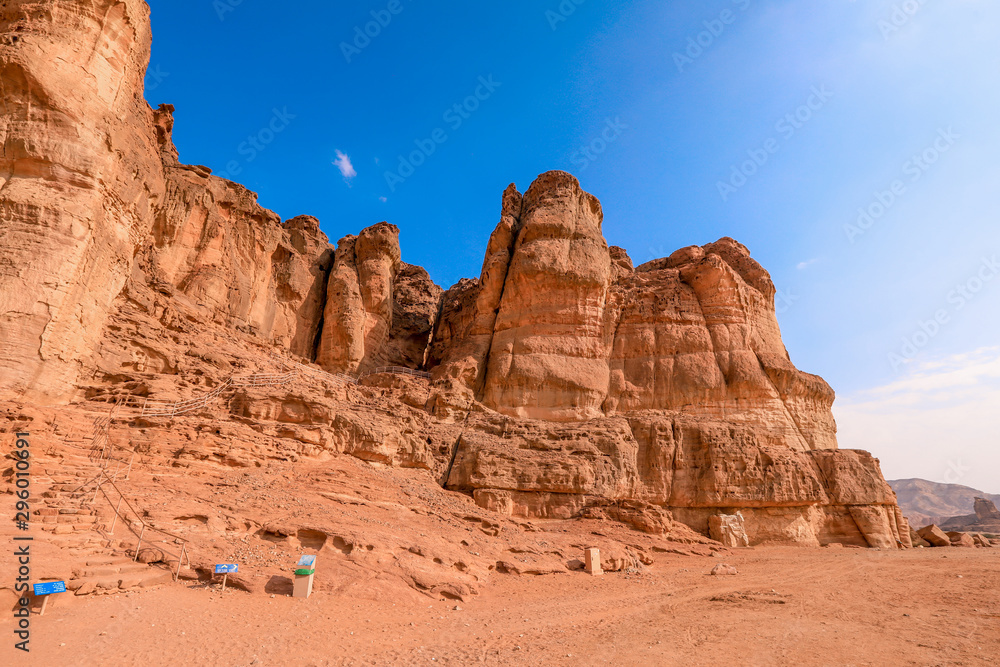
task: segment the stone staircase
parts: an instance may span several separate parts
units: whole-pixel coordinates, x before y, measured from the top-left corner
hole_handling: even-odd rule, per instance
[[[108,555],[92,557],[72,569],[73,578],[67,582],[67,588],[79,595],[98,593],[112,593],[137,589],[143,589],[173,583],[174,576],[170,569],[135,562],[130,558],[123,556]]]
[[[61,448],[35,459],[33,526],[49,533],[46,542],[58,548],[65,558],[58,566],[58,576],[67,578],[67,588],[80,595],[117,592],[166,584],[181,577],[186,565],[191,570],[185,540],[155,528],[134,507],[117,484],[127,479],[135,459],[135,452],[113,445],[109,431],[116,421],[152,416],[174,417],[204,409],[231,387],[274,387],[286,385],[302,374],[336,382],[359,383],[366,377],[378,374],[397,374],[429,379],[430,373],[399,367],[382,367],[371,369],[357,377],[331,374],[318,369],[275,357],[284,370],[280,373],[260,373],[247,376],[233,376],[208,393],[185,401],[167,402],[132,396],[119,397],[106,414],[96,413],[90,415],[94,425],[89,429],[52,426]],[[154,559],[159,562],[147,564],[141,561]]]
[[[68,433],[59,439],[62,444],[57,455],[47,455],[36,459],[33,487],[44,491],[33,493],[37,506],[33,513],[33,527],[46,532],[46,542],[59,548],[66,560],[58,566],[62,577],[66,578],[67,588],[77,595],[112,593],[163,585],[173,582],[176,562],[149,564],[137,562],[135,551],[137,541],[123,518],[116,516],[116,509],[98,486],[99,481],[108,484],[108,479],[123,478],[130,462],[122,458],[102,459],[103,466],[95,462],[94,437],[86,438],[78,434]]]
[[[86,540],[93,542],[99,541],[94,530],[98,521],[98,513],[94,506],[94,487],[91,483],[101,471],[91,459],[88,451],[75,440],[68,439],[63,441],[59,456],[37,460],[33,482],[35,488],[46,488],[40,494],[34,494],[42,503],[33,513],[35,526],[52,534],[54,543],[70,546],[82,543]]]

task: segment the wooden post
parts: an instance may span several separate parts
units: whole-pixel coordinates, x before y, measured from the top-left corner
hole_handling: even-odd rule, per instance
[[[227,579],[228,575],[228,572],[224,574],[224,575],[222,583],[222,587],[221,591],[224,593],[226,586]]]
[[[115,514],[111,528],[109,532],[113,535],[119,513],[120,506],[124,496],[120,496],[119,500],[115,509]]]
[[[39,612],[39,616],[43,615],[45,611],[49,597],[51,597],[49,595],[45,595],[44,597],[43,595],[43,601],[42,606]]]
[[[183,561],[185,554],[185,545],[182,544],[181,554],[179,555],[178,564],[174,577],[175,582],[179,580],[179,574]]]
[[[139,537],[137,544],[136,551],[133,561],[136,562],[138,556],[141,543],[145,528],[145,525],[143,521]]]

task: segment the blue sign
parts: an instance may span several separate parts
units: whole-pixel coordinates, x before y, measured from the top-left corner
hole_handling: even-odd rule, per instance
[[[303,555],[300,559],[297,565],[298,568],[309,568],[314,566],[316,559],[316,555]]]
[[[215,564],[215,574],[226,573],[234,573],[238,572],[238,565],[234,564]]]
[[[64,581],[55,581],[51,582],[38,583],[33,585],[34,595],[37,596],[41,596],[66,592],[66,586]]]

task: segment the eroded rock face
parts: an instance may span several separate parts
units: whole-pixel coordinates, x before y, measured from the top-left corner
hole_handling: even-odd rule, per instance
[[[974,501],[974,509],[977,519],[981,522],[986,522],[991,521],[995,522],[1000,521],[1000,511],[991,500],[976,497]]]
[[[709,527],[712,538],[728,547],[749,547],[749,539],[745,532],[744,519],[741,513],[738,512],[734,515],[721,514],[710,517]]]
[[[323,328],[316,359],[321,366],[333,372],[355,374],[385,366],[422,367],[438,311],[442,291],[422,268],[402,263],[400,259],[399,228],[383,222],[363,230],[358,237],[348,236],[339,241],[329,279]]]
[[[428,358],[440,390],[438,398],[464,392],[511,419],[500,442],[474,434],[464,434],[448,484],[472,492],[480,505],[520,516],[544,518],[572,516],[606,499],[639,501],[667,511],[705,534],[713,515],[744,509],[749,540],[817,544],[835,541],[884,548],[910,545],[909,530],[874,458],[863,452],[838,451],[831,408],[835,394],[822,379],[796,370],[782,343],[774,306],[775,289],[767,273],[740,243],[728,238],[702,247],[690,247],[636,268],[621,248],[609,248],[602,237],[600,205],[569,174],[554,172],[541,176],[522,198],[512,186],[504,193],[501,220],[490,241],[480,281],[464,281],[445,293],[440,321]]]
[[[433,482],[472,497],[479,508],[509,516],[539,519],[606,519],[661,537],[689,526],[707,536],[720,515],[741,515],[748,543],[844,543],[884,548],[910,545],[910,532],[872,455],[837,448],[831,389],[823,380],[795,369],[781,341],[770,277],[741,244],[726,238],[635,267],[625,251],[605,243],[601,204],[564,171],[542,174],[523,195],[512,184],[503,194],[500,220],[489,240],[480,276],[441,292],[424,269],[401,262],[398,228],[383,221],[330,245],[316,218],[301,216],[285,221],[257,204],[255,194],[200,167],[180,164],[172,139],[172,107],[152,111],[141,99],[141,80],[149,49],[148,8],[138,0],[47,1],[0,8],[3,155],[0,168],[0,398],[59,403],[83,396],[105,400],[125,393],[175,401],[224,385],[232,374],[290,368],[274,358],[294,356],[337,373],[361,374],[384,365],[433,370],[433,380],[372,376],[361,386],[299,377],[292,386],[231,389],[187,423],[143,425],[145,442],[174,442],[173,459],[245,468],[343,455],[381,465],[422,470]]]
[[[91,358],[113,302],[131,272],[134,250],[151,228],[155,209],[165,190],[153,133],[153,113],[142,98],[143,78],[150,49],[149,8],[142,0],[5,3],[0,9],[0,93],[3,99],[0,129],[0,261],[0,392],[43,402],[63,400],[75,394],[75,380]]]
[[[504,193],[501,220],[490,239],[480,281],[460,284],[445,294],[440,324],[429,357],[439,380],[458,380],[489,407],[512,416],[559,421],[577,421],[645,410],[679,410],[702,416],[725,415],[726,422],[751,424],[766,441],[803,451],[837,447],[831,410],[834,394],[822,379],[795,370],[782,343],[774,307],[775,289],[766,271],[750,257],[748,249],[731,239],[683,250],[635,269],[623,249],[608,247],[601,232],[601,205],[567,173],[542,174],[522,199],[513,186]]]
[[[433,282],[425,269],[402,262],[393,282],[393,316],[385,358],[387,365],[411,368],[423,368],[432,333],[436,322],[443,290]]]
[[[520,219],[496,319],[483,392],[483,403],[503,413],[523,417],[577,422],[603,415],[600,408],[606,393],[608,380],[606,304],[611,275],[610,255],[601,231],[603,216],[598,199],[582,191],[576,179],[562,171],[542,175],[525,194]]]
[[[318,219],[304,215],[285,221],[257,204],[257,195],[237,184],[211,175],[207,168],[178,164],[170,135],[173,124],[170,107],[162,107],[156,112],[158,144],[163,161],[167,190],[163,203],[156,214],[149,245],[139,256],[146,283],[169,286],[206,311],[206,317],[223,326],[245,331],[281,346],[296,355],[311,359],[314,355],[326,300],[327,279],[333,257],[327,238],[320,230]]]

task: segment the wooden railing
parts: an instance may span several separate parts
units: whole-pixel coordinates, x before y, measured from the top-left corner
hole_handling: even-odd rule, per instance
[[[381,374],[390,374],[407,375],[427,379],[432,377],[430,373],[397,366],[390,366],[388,367],[380,367],[366,372],[358,376],[356,382],[372,375]]]
[[[120,402],[141,410],[141,417],[171,417],[183,415],[203,409],[232,387],[269,387],[284,386],[304,374],[339,383],[358,384],[365,378],[378,374],[395,374],[430,379],[431,373],[395,366],[380,367],[363,373],[356,377],[343,374],[333,374],[292,361],[275,356],[273,357],[286,368],[292,369],[284,373],[263,373],[244,376],[231,376],[222,383],[207,393],[192,399],[172,402],[132,396],[120,400]]]
[[[114,517],[108,532],[112,537],[119,520],[138,538],[132,561],[136,561],[144,541],[151,546],[157,543],[180,545],[179,553],[174,553],[165,548],[159,547],[166,554],[177,558],[178,564],[174,576],[174,581],[178,578],[182,563],[186,559],[189,566],[191,562],[187,549],[188,540],[153,526],[144,519],[116,484],[115,480],[102,469],[97,475],[70,492],[71,496],[83,492],[89,493],[90,487],[94,486],[94,497],[90,502],[94,505],[99,495],[103,495],[114,512]],[[163,535],[166,539],[153,540],[146,538],[146,530]],[[113,489],[118,495],[116,503],[108,492],[107,487]],[[135,519],[129,521],[129,510]],[[133,523],[138,523],[140,527],[137,531]],[[125,509],[121,510],[124,503]]]
[[[97,491],[103,494],[114,512],[114,518],[108,531],[113,537],[115,528],[120,517],[122,522],[137,538],[133,561],[137,561],[144,540],[150,546],[157,544],[172,544],[181,546],[177,554],[161,546],[157,547],[166,554],[177,558],[177,566],[174,575],[174,582],[178,579],[183,562],[186,557],[189,568],[191,563],[187,548],[188,540],[153,526],[145,521],[129,500],[125,496],[114,481],[102,471],[97,486]],[[153,539],[146,538],[147,529],[151,533],[156,533],[167,538]],[[117,502],[114,502],[106,487],[113,489],[118,495]],[[129,519],[129,510],[134,517],[134,521]],[[124,503],[125,511],[121,510]],[[139,529],[134,526],[137,522]]]
[[[430,379],[431,373],[395,366],[379,367],[365,372],[356,377],[343,374],[334,374],[273,355],[287,371],[283,373],[261,373],[244,376],[232,376],[210,391],[194,399],[171,402],[134,396],[119,397],[113,404],[108,413],[95,419],[90,444],[91,459],[99,468],[98,474],[73,491],[72,496],[94,486],[94,496],[90,504],[96,503],[98,496],[103,495],[115,513],[108,533],[112,536],[119,520],[137,537],[133,560],[137,560],[144,540],[147,544],[171,544],[181,546],[176,554],[160,546],[164,553],[177,558],[177,568],[174,574],[174,581],[178,579],[184,560],[191,563],[187,548],[188,540],[154,527],[144,519],[115,483],[126,459],[116,456],[116,449],[121,449],[129,455],[125,478],[128,479],[136,452],[115,445],[110,438],[110,429],[124,407],[138,409],[142,417],[173,417],[202,409],[232,387],[268,387],[283,386],[304,374],[330,381],[355,385],[365,378],[379,374],[395,374]],[[151,540],[146,537],[147,531],[165,536],[157,540]],[[112,461],[116,461],[114,473],[107,474]],[[117,501],[113,500],[108,488],[117,493]],[[134,518],[129,520],[129,511]]]
[[[137,560],[143,542],[152,545],[156,543],[180,545],[179,554],[162,547],[158,547],[165,553],[176,558],[178,562],[173,580],[178,580],[181,566],[186,558],[190,567],[190,557],[187,551],[187,540],[155,527],[148,523],[125,496],[116,483],[126,459],[117,455],[116,448],[129,454],[125,477],[128,479],[134,461],[135,451],[116,446],[110,438],[110,429],[115,419],[119,418],[122,406],[129,404],[129,398],[119,398],[112,406],[108,414],[95,419],[90,444],[90,458],[99,469],[97,475],[70,492],[70,497],[83,493],[88,493],[93,486],[94,496],[90,501],[91,505],[96,504],[99,495],[103,495],[113,510],[114,516],[108,533],[113,536],[119,518],[137,538],[133,561]],[[167,539],[151,540],[146,537],[147,528],[150,532],[162,535]],[[107,489],[111,489],[118,494],[117,503],[113,500]],[[112,461],[116,462],[114,472],[109,474]],[[129,520],[129,511],[134,515],[134,520]],[[133,523],[138,523],[140,527],[136,530]],[[124,503],[125,511],[121,510]]]

